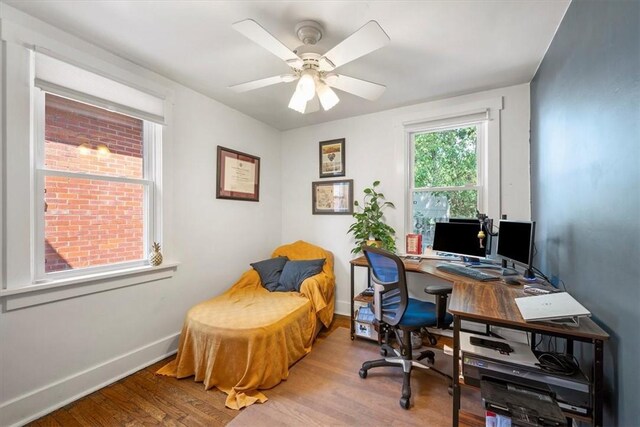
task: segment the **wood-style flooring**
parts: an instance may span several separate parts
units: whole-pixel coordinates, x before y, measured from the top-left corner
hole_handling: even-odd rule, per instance
[[[224,426],[241,413],[224,407],[226,395],[215,388],[205,391],[203,385],[188,378],[180,380],[164,376],[156,376],[155,372],[174,357],[172,356],[137,372],[55,411],[29,424],[31,426],[124,426],[155,425],[182,426]],[[330,328],[320,332],[316,345],[323,341],[336,329],[340,327],[349,328],[349,317],[336,315]],[[448,397],[446,387],[441,384],[443,395]],[[441,342],[448,343],[444,337]]]

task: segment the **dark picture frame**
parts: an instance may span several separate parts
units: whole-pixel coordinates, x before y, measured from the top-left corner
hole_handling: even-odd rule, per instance
[[[323,141],[319,141],[319,177],[322,178],[341,177],[346,175],[345,138],[338,139]]]
[[[354,210],[353,197],[353,180],[349,179],[347,180],[321,181],[312,182],[312,214],[316,215],[320,214],[337,215],[352,215]]]
[[[255,156],[221,146],[217,146],[217,162],[216,199],[227,199],[259,202],[260,161],[260,157]]]

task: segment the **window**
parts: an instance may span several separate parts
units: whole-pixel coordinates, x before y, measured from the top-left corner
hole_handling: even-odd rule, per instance
[[[159,238],[159,192],[162,101],[137,90],[50,57],[36,53],[34,85],[32,89],[34,166],[33,170],[34,206],[32,257],[33,279],[38,282],[146,265],[151,244]]]
[[[447,220],[452,217],[465,218],[475,218],[477,210],[484,212],[483,201],[484,181],[482,163],[484,148],[485,122],[479,121],[451,125],[410,132],[410,168],[409,209],[410,233],[423,234],[423,247],[432,245],[435,222]]]
[[[39,90],[38,96],[44,105],[43,137],[36,139],[36,183],[43,191],[37,194],[44,194],[42,209],[36,220],[36,278],[41,279],[52,273],[66,272],[90,268],[143,263],[153,238],[154,185],[153,170],[155,146],[159,143],[160,132],[155,131],[153,123],[48,93]]]

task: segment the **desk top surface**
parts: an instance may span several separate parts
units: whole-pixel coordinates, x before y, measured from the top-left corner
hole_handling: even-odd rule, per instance
[[[404,262],[406,271],[428,274],[453,282],[453,290],[448,309],[450,313],[466,318],[482,321],[491,321],[513,326],[531,328],[539,330],[570,335],[590,339],[606,340],[610,336],[591,319],[587,317],[580,319],[580,326],[576,327],[550,324],[541,322],[532,323],[524,321],[515,302],[515,298],[529,296],[525,294],[523,285],[509,285],[502,281],[481,282],[468,278],[438,270],[436,266],[443,260],[422,259],[419,263]],[[349,261],[356,266],[368,266],[366,258],[362,256]]]

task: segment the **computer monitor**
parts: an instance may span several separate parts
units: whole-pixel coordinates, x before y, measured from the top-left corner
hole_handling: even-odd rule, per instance
[[[448,222],[453,223],[472,223],[479,224],[479,222],[477,218],[449,218]]]
[[[472,223],[468,222],[436,222],[435,227],[434,239],[432,247],[434,251],[445,252],[463,256],[464,257],[481,258],[485,258],[487,254],[487,237],[485,236],[481,246],[478,236],[480,229],[480,225],[478,221]]]
[[[535,222],[531,221],[514,221],[500,220],[497,248],[496,254],[504,259],[526,266],[525,278],[536,278],[532,270],[533,251],[535,235]]]

